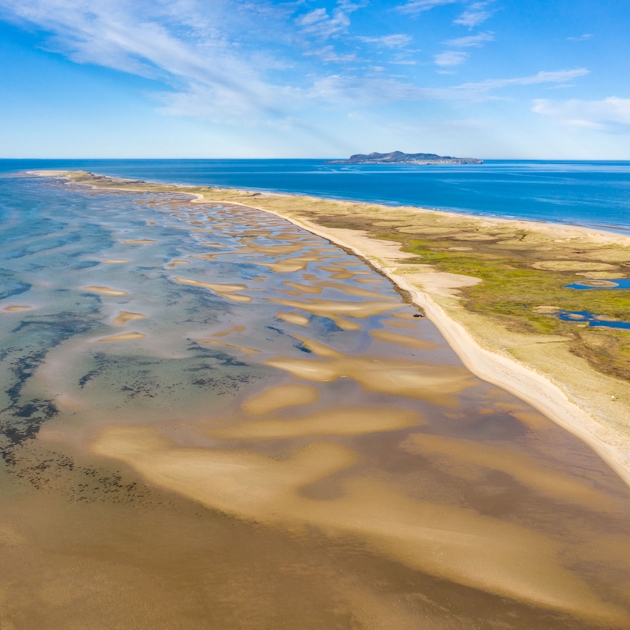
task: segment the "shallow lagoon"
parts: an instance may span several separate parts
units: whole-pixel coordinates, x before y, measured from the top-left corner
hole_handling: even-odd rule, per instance
[[[194,204],[184,195],[99,192],[30,177],[1,178],[3,283],[0,303],[2,398],[2,452],[0,538],[4,547],[1,622],[19,627],[328,628],[555,628],[629,627],[630,621],[630,491],[590,449],[513,396],[468,374],[434,327],[383,278],[357,258],[277,217],[239,206]]]

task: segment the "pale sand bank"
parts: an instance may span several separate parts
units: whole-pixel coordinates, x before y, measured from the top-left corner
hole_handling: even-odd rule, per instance
[[[319,393],[317,389],[311,386],[300,384],[290,383],[292,384],[281,385],[269,388],[252,398],[243,403],[242,408],[249,413],[258,415],[270,413],[284,408],[309,404],[313,403],[319,400]]]
[[[260,352],[259,350],[239,345],[217,340],[213,339],[199,339],[196,341],[208,344],[229,347],[239,350],[245,353],[250,355],[257,354]]]
[[[126,311],[121,311],[118,316],[113,319],[113,323],[119,325],[123,325],[129,321],[144,319],[146,318],[146,315],[139,313],[130,312]]]
[[[21,311],[30,310],[34,307],[26,305],[12,305],[3,308],[4,313],[5,312],[17,312]]]
[[[83,290],[88,292],[97,293],[114,296],[122,296],[127,295],[127,291],[118,290],[103,286],[97,286],[91,285],[82,287]]]

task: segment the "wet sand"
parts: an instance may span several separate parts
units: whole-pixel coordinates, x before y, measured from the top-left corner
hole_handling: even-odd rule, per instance
[[[177,192],[147,194],[76,190],[60,185],[60,199],[98,200],[101,220],[117,235],[140,216],[157,242],[150,248],[135,248],[133,264],[70,269],[61,252],[55,282],[23,300],[58,306],[42,315],[26,311],[1,320],[11,341],[3,368],[10,412],[0,497],[0,544],[5,545],[0,622],[25,629],[91,627],[207,629],[214,628],[464,629],[549,630],[630,627],[630,490],[591,449],[515,396],[475,377],[450,349],[434,325],[364,262],[282,219],[241,205],[192,203]],[[147,313],[150,332],[101,337],[108,321],[125,326]],[[118,308],[94,290],[125,286]],[[185,278],[174,276],[167,265],[176,260],[190,261]],[[209,260],[200,231],[208,228],[217,242]],[[77,221],[65,200],[55,211],[56,220]],[[124,256],[124,245],[114,238],[101,255]],[[25,412],[42,419],[35,434],[23,423]],[[63,291],[66,287],[86,286],[87,292]],[[16,346],[39,354],[16,355]],[[285,289],[299,294],[287,300]]]

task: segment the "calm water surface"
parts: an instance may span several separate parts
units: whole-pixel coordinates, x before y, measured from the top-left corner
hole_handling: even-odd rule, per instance
[[[357,258],[275,216],[239,206],[191,203],[184,195],[98,192],[31,177],[0,177],[1,236],[0,335],[1,412],[0,535],[2,554],[0,625],[4,628],[237,628],[530,629],[630,627],[630,491],[590,449],[513,396],[470,375],[429,321],[418,317],[390,283]]]
[[[484,165],[449,166],[392,165],[384,166],[360,165],[328,165],[322,160],[59,160],[20,161],[0,160],[0,172],[37,168],[83,169],[108,175],[174,183],[213,185],[301,194],[400,205],[411,205],[444,209],[476,214],[595,226],[624,231],[630,227],[630,162],[487,161]]]

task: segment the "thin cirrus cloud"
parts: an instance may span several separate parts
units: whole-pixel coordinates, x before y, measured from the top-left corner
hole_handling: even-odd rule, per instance
[[[613,96],[600,100],[589,101],[574,99],[563,101],[556,101],[545,99],[535,99],[532,111],[540,115],[552,118],[564,125],[574,127],[589,128],[601,131],[624,133],[630,133],[630,100]]]
[[[491,32],[484,32],[477,35],[458,38],[444,41],[443,44],[452,47],[460,48],[467,47],[481,47],[484,43],[494,41],[494,34]]]
[[[493,0],[485,0],[472,3],[459,17],[454,20],[454,23],[460,25],[470,28],[474,28],[485,21],[492,15],[493,11],[488,8],[492,3]]]
[[[358,36],[357,39],[365,43],[372,43],[382,47],[393,48],[401,48],[409,44],[414,39],[410,36],[405,34],[390,34],[392,35],[376,36]]]
[[[494,92],[503,88],[543,84],[560,84],[588,74],[586,68],[561,71],[542,71],[533,75],[503,79],[490,79],[479,82],[468,82],[453,87],[441,88],[422,87],[391,78],[370,78],[333,75],[318,79],[309,91],[309,97],[331,103],[364,104],[375,104],[399,101],[421,101],[444,100],[480,102],[499,98]]]
[[[459,65],[465,62],[469,56],[467,52],[459,51],[445,51],[434,56],[435,64],[441,67],[450,67]]]
[[[397,7],[397,10],[405,14],[416,15],[432,9],[439,6],[456,3],[459,0],[411,0],[406,3]]]
[[[571,41],[586,41],[592,38],[593,34],[589,33],[585,33],[580,36],[574,36],[566,37],[566,40]]]

